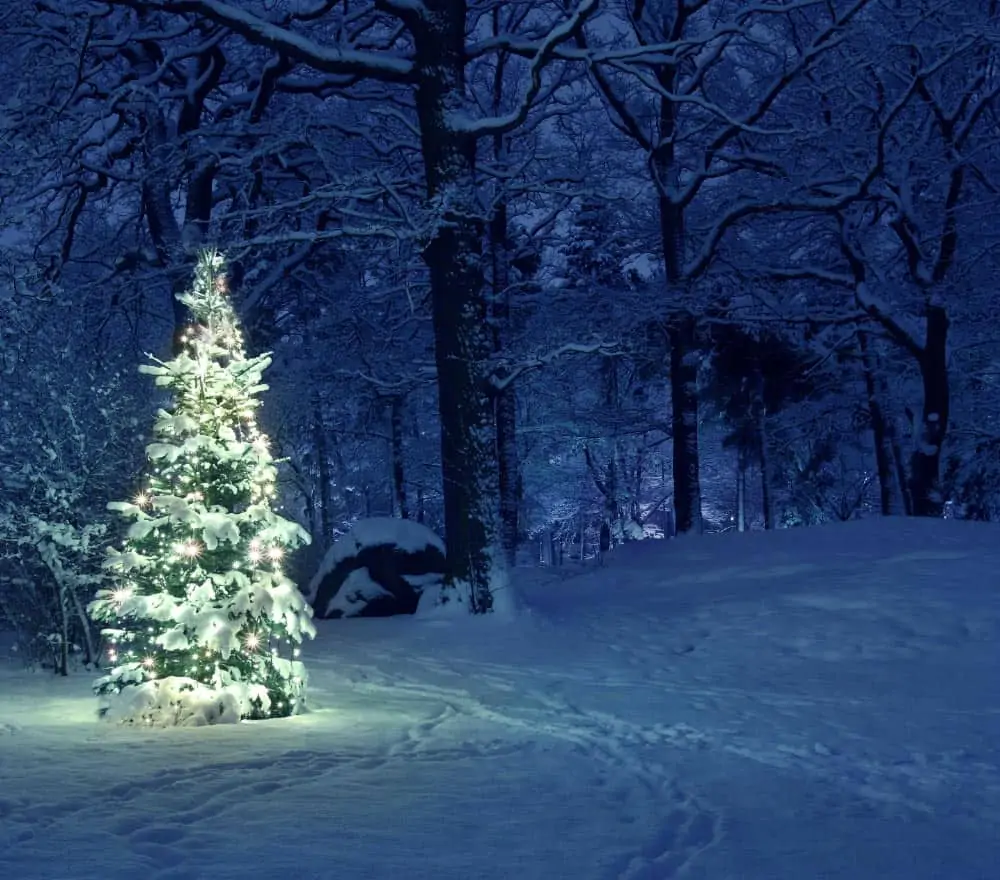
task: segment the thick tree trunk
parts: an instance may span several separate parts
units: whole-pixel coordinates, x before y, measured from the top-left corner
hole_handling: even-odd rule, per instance
[[[671,375],[670,380],[672,407],[675,528],[678,533],[702,533],[698,423],[699,409],[697,376],[700,359],[697,345],[695,319],[688,314],[670,319],[668,330],[671,349]],[[674,137],[677,127],[677,103],[669,95],[675,91],[677,66],[669,64],[656,68],[657,81],[666,94],[659,103],[659,142],[650,159],[658,192],[658,212],[668,298],[678,296],[684,281],[685,229],[684,207],[668,198],[668,189],[677,173]],[[671,35],[678,38],[685,27],[689,12],[683,3],[678,5],[673,22],[668,25]]]
[[[506,566],[513,567],[516,563],[519,529],[521,485],[521,469],[517,444],[517,398],[515,385],[511,384],[497,392],[495,403],[496,446],[498,470],[500,544]],[[502,182],[498,182],[494,195],[494,208],[489,227],[494,351],[499,354],[503,352],[512,333],[511,284],[511,262],[507,195]],[[499,62],[494,72],[492,113],[496,116],[502,115],[506,66]],[[508,161],[505,135],[497,134],[492,138],[493,159],[499,169],[505,167]],[[500,37],[505,32],[500,7],[494,7],[492,14],[493,37]]]
[[[875,451],[877,473],[880,487],[880,508],[883,516],[903,515],[907,512],[904,498],[903,485],[900,481],[894,448],[894,424],[886,416],[882,404],[885,394],[885,381],[867,333],[858,330],[857,336],[862,357],[862,364]]]
[[[670,379],[672,406],[672,438],[675,527],[677,533],[701,533],[703,529],[699,469],[698,419],[699,411],[697,382],[700,357],[695,344],[695,322],[693,316],[684,316],[673,321],[668,328],[670,344]]]
[[[498,491],[492,397],[488,389],[488,370],[491,351],[481,262],[483,230],[475,190],[475,140],[450,128],[448,114],[458,106],[464,94],[464,52],[466,3],[453,0],[425,0],[428,14],[422,17],[416,46],[417,72],[416,110],[419,118],[428,197],[442,214],[423,256],[429,270],[439,398],[445,526],[450,582],[468,586],[471,611],[483,613],[492,609],[491,581],[494,565],[503,564],[497,552]]]
[[[911,456],[910,479],[910,491],[914,516],[941,517],[943,510],[943,500],[940,494],[939,478],[942,447],[947,431],[950,409],[949,383],[947,365],[947,338],[949,321],[945,308],[930,303],[926,310],[926,341],[919,361],[923,391],[923,404],[920,424],[915,427],[915,447]]]
[[[140,116],[145,156],[145,178],[142,186],[143,212],[160,267],[176,270],[171,281],[171,307],[174,320],[172,349],[175,356],[183,350],[182,336],[189,319],[187,309],[177,298],[177,294],[188,290],[195,241],[185,241],[185,233],[177,219],[174,200],[175,189],[181,184],[170,161],[170,152],[179,145],[171,142],[171,137],[189,137],[200,124],[205,97],[217,83],[222,72],[224,56],[214,49],[197,56],[199,88],[190,93],[173,131],[153,93],[147,95]],[[204,158],[197,166],[187,168],[184,224],[189,235],[197,241],[207,232],[215,201],[214,184],[217,168],[216,158]],[[124,54],[141,80],[155,78],[161,60],[150,49],[150,44],[144,43],[137,47],[131,46]]]
[[[506,566],[513,567],[516,563],[520,506],[519,502],[520,466],[517,444],[517,401],[515,385],[510,384],[495,393],[495,404],[494,408],[498,473],[500,544]],[[511,317],[510,298],[511,273],[508,240],[508,214],[506,202],[501,195],[497,200],[489,227],[492,301],[491,305],[494,353],[502,353],[509,333]],[[503,143],[495,143],[494,150],[497,163],[503,162]]]
[[[506,564],[510,567],[515,566],[518,540],[520,503],[519,492],[519,476],[520,464],[517,449],[516,426],[516,398],[512,386],[498,393],[495,403],[496,437],[497,448],[500,530],[500,542]]]

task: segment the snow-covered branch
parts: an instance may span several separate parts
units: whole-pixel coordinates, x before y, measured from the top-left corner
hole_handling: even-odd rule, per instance
[[[515,363],[502,362],[496,366],[490,378],[490,387],[495,392],[503,391],[525,373],[545,367],[570,354],[598,355],[606,357],[615,357],[624,355],[624,351],[618,342],[603,341],[589,344],[567,343],[546,352],[525,358]]]
[[[449,116],[448,124],[452,131],[479,137],[486,137],[508,133],[524,123],[541,92],[543,71],[553,58],[558,47],[578,33],[588,18],[596,11],[598,0],[581,0],[568,18],[552,28],[535,50],[530,65],[530,82],[515,109],[501,116],[477,119],[472,119],[463,114],[454,113]]]
[[[925,353],[924,348],[919,340],[920,333],[918,329],[907,325],[904,319],[895,314],[889,305],[873,294],[867,284],[861,283],[855,287],[855,297],[859,305],[864,309],[866,313],[880,324],[899,345],[909,352],[920,362],[923,358]]]
[[[143,8],[172,12],[197,14],[226,27],[254,44],[266,46],[325,73],[375,79],[386,82],[412,82],[414,67],[410,58],[386,50],[375,52],[322,44],[302,34],[264,19],[233,4],[216,0],[143,0]],[[114,5],[133,6],[135,0],[109,0]],[[397,5],[413,8],[417,3],[403,2]]]

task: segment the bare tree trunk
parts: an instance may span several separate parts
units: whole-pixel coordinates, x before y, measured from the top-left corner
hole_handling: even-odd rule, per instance
[[[761,402],[758,406],[758,429],[759,459],[761,474],[762,505],[765,530],[771,530],[775,527],[773,497],[770,475],[770,459],[768,447],[768,437],[766,421],[766,408]]]
[[[739,452],[737,458],[736,480],[737,496],[736,504],[737,508],[737,526],[738,532],[742,533],[746,531],[746,462],[743,453]]]
[[[670,357],[671,365],[670,378],[672,405],[672,434],[675,528],[677,533],[701,533],[703,529],[699,470],[698,405],[698,373],[699,353],[695,345],[694,317],[686,316],[672,322],[668,330],[671,348]]]
[[[605,485],[607,490],[604,497],[604,522],[602,526],[602,550],[604,549],[603,526],[607,526],[608,544],[607,550],[613,545],[614,530],[620,519],[621,511],[619,500],[619,476],[613,452],[609,458],[606,472]]]
[[[512,386],[508,386],[497,395],[495,408],[499,494],[500,540],[506,564],[511,567],[515,565],[518,541],[520,504],[519,493],[519,481],[520,463],[517,449],[516,432],[516,397]]]
[[[324,426],[321,397],[317,394],[312,395],[312,416],[313,442],[317,463],[319,523],[322,537],[321,545],[325,551],[333,536],[332,513],[332,493],[330,459],[328,440]]]
[[[424,0],[429,13],[421,17],[416,36],[416,104],[429,200],[442,206],[442,215],[423,254],[429,270],[439,398],[445,526],[450,582],[467,584],[472,612],[489,612],[493,603],[490,586],[494,566],[503,565],[498,549],[498,482],[492,397],[489,391],[488,373],[492,344],[489,334],[481,264],[483,231],[476,194],[475,173],[476,143],[472,136],[449,128],[448,118],[464,92],[466,3],[453,0]]]
[[[926,340],[919,363],[923,389],[923,404],[920,425],[915,427],[915,447],[911,456],[910,477],[910,491],[914,516],[938,517],[942,515],[944,502],[940,495],[939,485],[941,450],[947,430],[950,411],[950,400],[947,364],[947,338],[949,322],[945,308],[929,303],[926,310]]]
[[[515,564],[518,539],[520,464],[517,446],[517,401],[515,384],[510,383],[495,393],[494,410],[498,475],[500,544],[506,565],[512,568]],[[510,272],[508,238],[508,215],[506,202],[502,197],[497,200],[490,224],[490,257],[491,267],[493,346],[495,353],[503,352],[511,320],[510,295]],[[503,157],[502,145],[495,145],[498,163]]]
[[[897,484],[900,488],[903,505],[903,510],[906,516],[913,516],[912,503],[908,487],[905,457],[900,444],[898,432],[896,424],[891,422],[892,426],[891,442],[892,462],[895,472]]]
[[[554,546],[551,531],[547,531],[539,537],[539,561],[541,565],[550,566],[554,564]]]
[[[496,444],[498,471],[500,545],[506,565],[512,568],[516,563],[520,508],[520,463],[517,445],[517,398],[515,384],[508,384],[496,393],[495,410]],[[494,208],[489,227],[494,352],[502,353],[512,332],[511,277],[508,204],[503,182],[498,182]],[[498,116],[502,113],[506,65],[499,62],[494,73],[492,113]],[[497,134],[492,139],[493,159],[499,169],[505,167],[508,161],[505,135]],[[504,29],[499,6],[493,8],[492,27],[494,37],[500,37]]]
[[[609,457],[603,476],[600,472],[598,464],[591,453],[589,447],[584,446],[584,455],[587,466],[595,485],[602,497],[603,510],[602,521],[602,536],[606,525],[609,543],[613,527],[619,521],[621,514],[621,506],[619,502],[619,481],[614,450]],[[610,544],[606,549],[610,549]]]
[[[401,518],[409,519],[405,480],[403,434],[403,401],[401,396],[395,394],[390,401],[390,426],[392,461],[393,493]]]
[[[701,504],[699,449],[699,403],[697,377],[700,359],[697,344],[695,317],[690,314],[682,314],[670,320],[668,327],[670,346],[674,503],[676,532],[701,534],[703,527]],[[683,290],[686,229],[684,207],[668,197],[667,190],[677,173],[674,135],[677,129],[678,105],[670,95],[674,92],[677,75],[677,65],[669,64],[655,68],[657,80],[664,92],[659,104],[659,141],[650,158],[658,193],[658,212],[668,298],[677,296]],[[672,36],[680,37],[690,13],[685,4],[678,3],[672,23],[666,25]]]
[[[89,665],[97,661],[97,651],[94,641],[91,623],[84,606],[75,590],[71,590],[70,595],[79,624],[84,641],[84,647],[85,653],[84,662]]]
[[[60,642],[55,667],[55,673],[64,676],[68,676],[69,668],[69,651],[70,641],[69,612],[65,586],[57,580],[56,585],[56,593],[60,618]]]
[[[171,307],[174,319],[173,350],[176,355],[183,350],[182,336],[188,319],[187,309],[175,295],[186,290],[190,281],[189,273],[194,257],[190,240],[187,247],[175,211],[174,188],[177,184],[175,169],[168,164],[167,157],[171,136],[188,137],[200,125],[205,99],[218,83],[224,67],[224,56],[217,46],[201,53],[195,60],[198,66],[198,87],[188,94],[184,110],[176,121],[174,134],[154,93],[147,94],[141,113],[142,141],[145,154],[145,174],[142,186],[143,212],[159,266],[176,269],[171,282]],[[218,166],[215,157],[204,159],[189,174],[185,194],[184,231],[200,238],[207,231],[214,203],[214,182]],[[160,60],[148,42],[130,47],[126,55],[140,80],[155,80]]]
[[[862,364],[875,450],[877,472],[880,489],[880,509],[883,516],[902,515],[907,512],[904,500],[903,484],[900,482],[894,445],[895,428],[891,420],[886,417],[882,404],[885,394],[885,383],[875,354],[872,349],[868,334],[859,330],[857,336],[862,357]]]

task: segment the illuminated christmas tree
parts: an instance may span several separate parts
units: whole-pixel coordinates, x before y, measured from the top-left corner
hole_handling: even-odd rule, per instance
[[[179,296],[194,317],[183,337],[184,351],[172,360],[139,368],[173,394],[173,408],[156,414],[153,442],[146,447],[149,464],[146,483],[132,501],[109,504],[132,522],[120,550],[112,550],[106,564],[114,578],[113,588],[99,591],[89,610],[94,620],[102,621],[108,671],[94,683],[105,715],[121,721],[166,724],[277,717],[295,713],[302,704],[307,674],[297,658],[302,638],[315,634],[308,605],[281,568],[287,551],[310,540],[304,529],[273,512],[276,467],[256,420],[262,373],[270,363],[269,355],[248,358],[227,289],[223,257],[210,251],[199,259],[191,292]]]

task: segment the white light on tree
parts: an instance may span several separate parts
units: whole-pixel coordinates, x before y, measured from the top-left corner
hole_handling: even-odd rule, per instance
[[[109,504],[131,521],[122,549],[110,552],[107,564],[117,582],[113,588],[99,591],[89,610],[94,619],[103,622],[109,668],[94,685],[106,708],[135,689],[182,679],[237,701],[241,718],[265,718],[292,714],[303,704],[306,670],[294,657],[302,640],[315,634],[310,611],[298,590],[275,565],[262,568],[257,564],[265,557],[276,564],[288,550],[310,540],[302,528],[278,515],[270,505],[277,474],[267,443],[255,421],[262,374],[270,362],[269,356],[247,357],[228,292],[222,256],[208,252],[199,259],[191,292],[178,296],[193,316],[194,325],[181,335],[186,347],[176,358],[140,368],[174,396],[172,408],[158,411],[147,453],[149,468],[144,486],[132,501]],[[288,653],[260,648],[281,645]]]

